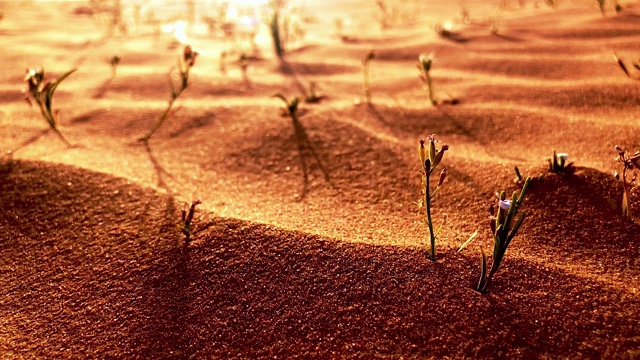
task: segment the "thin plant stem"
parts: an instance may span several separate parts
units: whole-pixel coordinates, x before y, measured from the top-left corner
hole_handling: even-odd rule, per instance
[[[429,257],[431,261],[436,261],[435,246],[435,235],[433,229],[431,213],[430,176],[430,170],[425,165],[425,174],[426,178],[425,185],[425,198],[427,222],[429,230],[430,240],[430,255]]]
[[[143,142],[147,142],[169,117],[169,114],[175,101],[186,88],[186,84],[183,83],[181,87],[178,92],[172,92],[168,105],[166,109],[163,113],[158,120],[156,124],[147,135],[139,140]]]

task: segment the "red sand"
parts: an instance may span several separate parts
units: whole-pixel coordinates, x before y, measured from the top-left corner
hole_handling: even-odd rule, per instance
[[[556,11],[543,7],[497,11],[491,6],[469,1],[470,25],[457,24],[461,42],[435,36],[430,26],[457,15],[457,5],[443,2],[421,10],[417,25],[397,27],[381,33],[369,19],[375,8],[372,1],[356,0],[307,7],[319,20],[310,26],[307,44],[287,56],[303,85],[315,80],[326,99],[319,104],[302,104],[304,133],[280,116],[276,91],[292,97],[299,91],[292,79],[281,72],[268,43],[259,43],[264,60],[251,62],[249,90],[244,87],[239,67],[230,62],[227,77],[218,71],[218,54],[225,44],[200,35],[190,42],[200,52],[188,88],[175,104],[182,107],[144,147],[135,140],[147,132],[167,105],[166,73],[180,49],[169,36],[121,35],[105,39],[89,18],[72,14],[78,3],[4,3],[0,32],[4,70],[0,74],[0,138],[5,155],[0,164],[0,358],[255,358],[259,357],[310,358],[636,358],[640,356],[639,225],[620,216],[621,188],[612,175],[617,168],[614,145],[640,150],[640,82],[629,80],[613,61],[613,51],[627,62],[639,59],[640,9],[624,2],[624,12],[603,18],[597,9],[567,4]],[[488,295],[472,290],[479,276],[480,246],[490,251],[492,244],[486,210],[497,190],[515,191],[513,166],[527,175],[546,174],[530,188],[523,206],[528,218],[510,247]],[[421,194],[417,140],[433,133],[450,147],[442,163],[450,172],[434,206],[434,218],[449,217],[438,241],[438,263],[424,258],[427,231],[415,204]],[[39,65],[53,78],[74,66],[79,69],[60,86],[53,106],[61,111],[61,131],[77,148],[67,149],[23,99],[23,68]],[[420,53],[436,54],[432,73],[437,96],[460,98],[460,105],[431,107],[414,65]],[[197,198],[204,202],[197,212],[193,242],[185,249],[177,225],[183,204]],[[547,173],[546,162],[554,150],[568,152],[579,169],[573,177]],[[353,105],[355,99],[363,100],[361,60],[371,48],[378,54],[370,65],[374,107]],[[349,43],[332,39],[334,16],[353,17]],[[115,53],[123,59],[112,82],[108,60]],[[498,36],[488,33],[492,16],[500,15]],[[463,252],[456,250],[476,229],[480,234]],[[640,213],[637,195],[631,205]]]

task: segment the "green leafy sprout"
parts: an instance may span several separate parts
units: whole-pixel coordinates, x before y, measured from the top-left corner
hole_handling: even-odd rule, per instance
[[[302,97],[295,97],[290,101],[282,94],[279,93],[273,96],[282,100],[285,105],[282,109],[282,113],[281,115],[289,117],[294,121],[299,121],[298,115],[298,111],[299,105],[302,101]]]
[[[429,94],[429,98],[432,105],[437,105],[435,98],[432,81],[430,74],[430,72],[433,60],[433,55],[432,53],[428,55],[423,54],[419,56],[419,60],[417,64],[417,68],[419,69],[420,73],[419,77],[427,88]]]
[[[365,57],[362,62],[363,66],[363,88],[366,98],[367,104],[371,105],[371,99],[370,82],[369,73],[370,65],[371,61],[375,58],[376,54],[372,49]]]
[[[27,69],[27,73],[25,79],[28,85],[28,93],[25,99],[32,106],[31,98],[35,101],[39,108],[42,116],[47,122],[50,128],[60,139],[63,143],[69,147],[74,147],[62,134],[59,129],[59,123],[58,118],[59,110],[54,111],[52,107],[54,94],[59,84],[71,74],[77,70],[75,69],[69,70],[58,78],[53,81],[46,81],[44,69],[39,68],[35,69]]]
[[[569,155],[566,153],[558,153],[554,150],[552,159],[548,159],[549,167],[549,172],[560,174],[565,174],[569,175],[574,173],[576,169],[573,165],[573,162],[566,163]]]
[[[182,55],[178,57],[177,64],[177,69],[180,76],[179,88],[176,89],[172,76],[173,73],[176,68],[171,69],[168,74],[168,80],[170,87],[170,99],[167,108],[160,117],[154,126],[148,134],[138,140],[146,143],[153,135],[170,116],[170,112],[176,100],[188,86],[189,73],[195,62],[198,52],[193,51],[191,47],[188,45],[184,47]]]
[[[423,167],[422,172],[422,182],[421,186],[423,198],[418,203],[420,211],[424,206],[425,214],[424,220],[428,227],[429,233],[429,239],[430,249],[426,252],[428,258],[432,261],[436,262],[436,256],[435,241],[440,231],[446,222],[446,215],[444,215],[443,220],[441,224],[435,232],[434,229],[431,211],[433,201],[440,188],[443,184],[447,174],[446,167],[441,170],[439,179],[435,189],[431,190],[431,175],[441,161],[445,152],[448,150],[448,145],[445,144],[438,150],[435,144],[435,135],[431,135],[426,139],[421,139],[419,143],[419,157]]]
[[[189,210],[186,209],[186,204],[181,213],[181,218],[180,231],[184,234],[185,238],[185,245],[189,245],[193,231],[193,219],[195,214],[196,206],[201,204],[201,200],[196,200],[191,203]]]
[[[630,220],[632,219],[631,204],[631,194],[635,192],[640,186],[637,182],[637,175],[640,168],[640,151],[636,151],[633,156],[629,156],[622,148],[617,145],[614,147],[618,153],[617,160],[623,164],[622,177],[617,171],[613,174],[617,180],[621,181],[623,189],[622,209],[622,213],[624,217]]]
[[[492,204],[489,209],[490,215],[490,225],[494,240],[494,244],[491,268],[488,270],[487,261],[487,256],[481,247],[482,261],[480,278],[475,290],[481,293],[486,293],[492,281],[493,277],[498,270],[510,243],[517,234],[525,218],[526,213],[523,212],[517,220],[515,220],[518,211],[524,199],[527,190],[531,181],[531,177],[527,177],[519,194],[514,190],[511,200],[506,200],[506,192],[502,191],[497,197],[498,206],[497,215]]]

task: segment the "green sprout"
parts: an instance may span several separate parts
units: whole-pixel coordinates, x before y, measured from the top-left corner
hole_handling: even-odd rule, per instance
[[[552,159],[548,159],[549,165],[549,171],[558,174],[565,174],[570,175],[574,173],[576,169],[573,165],[574,162],[566,163],[569,155],[566,153],[558,153],[554,150]]]
[[[489,209],[491,215],[490,225],[494,240],[494,245],[491,268],[488,270],[487,261],[487,257],[482,248],[481,249],[482,258],[480,278],[475,290],[481,293],[486,293],[492,280],[502,261],[509,245],[512,240],[517,234],[525,218],[526,213],[522,213],[519,218],[515,220],[517,213],[523,201],[531,179],[527,177],[522,188],[518,196],[517,190],[513,192],[511,200],[506,200],[506,192],[502,191],[497,197],[498,205],[498,210],[496,215],[493,203]]]
[[[302,97],[295,97],[289,102],[285,96],[279,93],[273,96],[280,99],[284,102],[285,106],[282,110],[282,115],[289,117],[295,122],[299,122],[298,113],[298,109],[299,105],[302,100]]]
[[[285,54],[285,48],[281,32],[282,30],[282,23],[284,15],[284,11],[287,1],[285,0],[270,0],[266,6],[265,21],[269,28],[274,47],[274,51],[279,59],[283,58]]]
[[[432,53],[428,55],[423,54],[419,56],[419,61],[417,67],[420,72],[420,78],[426,87],[429,92],[429,96],[431,104],[435,106],[437,103],[435,99],[430,71],[432,65],[433,59],[433,55]]]
[[[309,94],[305,96],[305,102],[308,103],[319,103],[323,98],[324,100],[325,96],[316,94],[316,83],[314,82],[310,82],[309,87]]]
[[[110,59],[110,63],[112,72],[112,78],[116,78],[116,74],[117,68],[121,61],[121,57],[117,55],[115,55]]]
[[[248,75],[249,63],[249,59],[247,55],[243,53],[239,57],[238,61],[242,74],[243,81],[246,89],[252,88],[251,87],[251,82]]]
[[[58,118],[59,110],[54,111],[52,108],[53,98],[55,91],[61,82],[71,74],[77,70],[75,69],[69,70],[54,81],[45,81],[45,76],[44,69],[40,68],[36,69],[27,69],[27,73],[25,79],[28,85],[28,93],[25,99],[32,106],[31,98],[38,104],[41,114],[49,125],[50,129],[54,131],[57,136],[69,147],[74,147],[61,133],[58,126],[59,125]]]
[[[370,87],[369,70],[371,61],[376,57],[375,53],[372,49],[365,57],[362,62],[363,66],[363,88],[368,105],[371,105],[371,94]]]
[[[525,184],[524,183],[526,179],[522,176],[522,175],[518,167],[516,166],[515,165],[514,169],[516,176],[513,180],[513,182],[519,185]],[[530,186],[533,186],[536,181],[538,182],[543,180],[545,175],[541,174],[536,177],[531,178],[531,182]]]
[[[191,47],[188,45],[184,47],[182,55],[178,57],[177,66],[181,81],[180,86],[177,90],[171,77],[175,67],[170,70],[168,75],[171,95],[168,106],[149,133],[139,140],[146,143],[160,127],[170,115],[170,111],[175,101],[188,86],[188,82],[190,69],[194,66],[196,58],[198,54],[197,52],[193,51]]]
[[[631,204],[631,194],[635,192],[639,188],[640,184],[637,183],[637,179],[638,169],[640,169],[640,151],[636,151],[633,156],[629,156],[623,149],[616,144],[615,148],[618,153],[617,160],[623,164],[622,178],[617,171],[614,174],[616,179],[622,182],[623,191],[622,208],[622,213],[624,217],[630,220],[632,219]],[[636,171],[631,175],[631,172],[635,170]]]
[[[440,149],[437,149],[435,143],[435,135],[431,135],[426,139],[421,139],[419,143],[419,157],[423,168],[421,189],[423,197],[418,203],[419,209],[425,208],[425,215],[424,220],[428,227],[430,243],[430,251],[427,252],[427,257],[432,261],[436,261],[435,241],[440,231],[446,222],[446,214],[438,229],[434,233],[431,209],[432,203],[438,191],[443,184],[447,174],[447,168],[442,168],[438,182],[433,192],[431,189],[431,183],[430,179],[431,175],[443,158],[444,152],[448,150],[448,145],[444,144]],[[428,140],[428,150],[425,144]]]
[[[201,200],[193,201],[188,212],[187,212],[186,208],[186,204],[181,213],[181,218],[180,231],[184,234],[185,238],[185,245],[189,245],[193,231],[193,227],[192,223],[196,208],[196,206],[201,204]]]

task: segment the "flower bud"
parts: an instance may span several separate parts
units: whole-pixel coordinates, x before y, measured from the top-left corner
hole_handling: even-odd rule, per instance
[[[440,175],[439,181],[437,186],[439,187],[440,186],[443,184],[447,174],[447,169],[445,168],[443,168]]]
[[[424,145],[425,141],[424,139],[421,139],[419,143],[419,156],[421,163],[422,164],[424,165],[426,158],[426,149]]]

